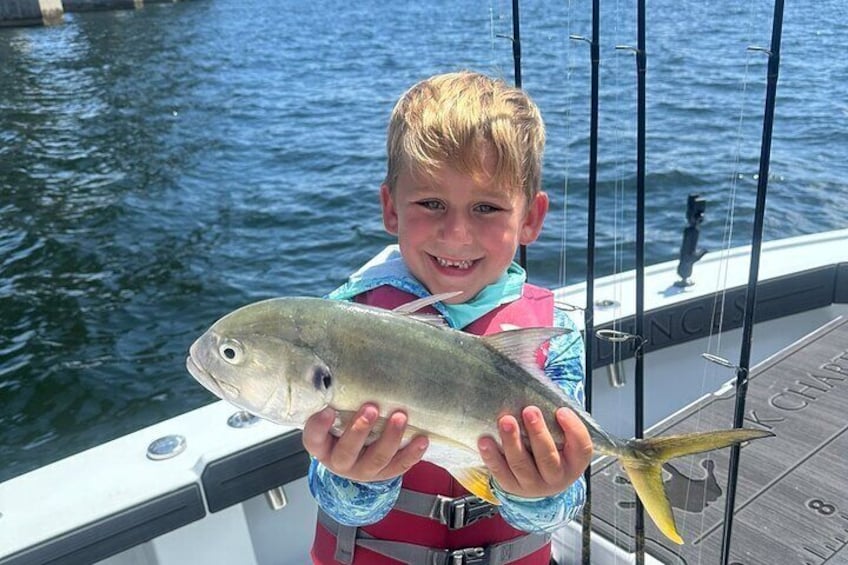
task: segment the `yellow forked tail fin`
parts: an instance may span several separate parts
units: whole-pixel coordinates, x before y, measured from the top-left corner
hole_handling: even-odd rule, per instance
[[[620,457],[620,461],[627,475],[646,511],[662,533],[672,541],[679,544],[684,543],[676,527],[671,506],[664,489],[662,477],[662,466],[664,462],[679,457],[726,447],[730,445],[774,435],[766,430],[744,429],[736,429],[632,440],[627,444],[633,451],[633,455]]]

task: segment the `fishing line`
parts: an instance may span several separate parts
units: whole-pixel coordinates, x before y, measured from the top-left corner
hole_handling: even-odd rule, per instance
[[[730,251],[733,243],[733,230],[735,222],[735,214],[738,189],[738,181],[742,176],[740,169],[742,143],[745,119],[745,111],[748,105],[747,96],[749,78],[751,51],[747,50],[741,91],[742,97],[737,125],[733,166],[731,171],[727,201],[728,203],[723,230],[722,248],[716,282],[716,288],[720,288],[722,292],[714,294],[713,309],[711,316],[707,352],[720,355],[722,334],[724,327],[729,270]],[[753,36],[753,11],[751,10],[749,20],[748,38]],[[715,350],[712,349],[712,338],[716,337]],[[716,326],[716,315],[718,315],[718,323]]]
[[[707,377],[713,364],[728,368],[733,368],[732,364],[720,356],[722,336],[724,330],[729,272],[729,259],[732,246],[737,195],[738,181],[741,177],[740,166],[745,118],[749,103],[747,99],[750,64],[750,51],[746,51],[745,63],[741,85],[741,98],[735,138],[734,156],[730,174],[727,200],[728,204],[724,221],[722,243],[716,276],[715,288],[721,290],[714,293],[710,317],[706,353],[702,354],[704,358],[700,391],[707,389]],[[755,20],[752,8],[749,4],[749,11],[747,37],[753,37]],[[696,458],[689,459],[688,476],[693,478],[696,466]],[[698,531],[704,531],[706,519],[706,512],[700,512]],[[701,429],[702,412],[698,411],[696,415],[696,429]],[[691,480],[687,485],[685,498],[687,502],[691,498]],[[706,491],[705,489],[699,502],[702,508],[706,508]],[[684,529],[689,515],[683,514],[682,526]],[[702,545],[699,551],[699,560],[706,548]]]
[[[490,50],[491,62],[490,64],[493,70],[498,69],[495,47],[495,38],[496,36],[495,31],[494,8],[494,0],[490,0],[489,9],[490,37]]]
[[[646,9],[644,0],[637,0],[636,28],[637,46],[616,45],[616,49],[632,51],[635,55],[637,75],[636,142],[636,223],[635,246],[635,297],[634,330],[632,334],[614,329],[607,334],[607,339],[613,343],[635,339],[637,345],[634,351],[634,422],[633,437],[640,439],[644,434],[644,352],[642,346],[644,342],[644,332],[645,222],[645,172],[646,150],[646,73],[647,61],[645,29]],[[637,495],[634,499],[634,522],[635,562],[639,565],[643,565],[645,558],[645,546],[644,509],[641,501]],[[598,337],[603,337],[599,331]]]
[[[587,42],[590,47],[591,76],[590,81],[590,136],[587,205],[586,297],[584,312],[584,363],[585,367],[584,398],[584,405],[587,412],[592,414],[594,357],[595,334],[594,327],[594,295],[595,271],[597,170],[599,115],[599,68],[600,58],[599,43],[600,37],[599,0],[592,0],[592,39],[570,34],[569,38]],[[585,565],[591,564],[592,496],[591,463],[584,472],[585,490],[585,500],[582,514],[581,535],[581,562]],[[563,253],[565,246],[565,236],[567,221],[563,226]],[[571,29],[570,11],[571,6],[569,1],[569,32]],[[560,261],[564,263],[564,256]]]
[[[567,258],[569,217],[568,213],[571,161],[571,151],[573,94],[571,85],[576,67],[570,41],[565,41],[565,59],[566,71],[564,89],[565,95],[564,118],[563,178],[562,191],[562,222],[560,232],[560,249],[558,271],[558,288],[567,285]],[[591,320],[592,310],[590,297],[594,279],[592,268],[587,273],[587,307],[583,308],[562,302],[557,302],[557,307],[566,312],[575,312],[582,311],[585,323],[584,332],[584,408],[591,413],[591,391],[592,375]],[[587,514],[591,516],[590,476],[591,464],[584,473],[586,483],[585,498],[581,528],[585,540],[581,551],[583,563],[587,563],[589,554],[585,539],[591,529],[591,524],[586,518]],[[566,6],[566,29],[568,38],[573,39],[572,2],[568,0]],[[593,232],[591,233],[587,247],[587,252],[590,257],[594,254]],[[569,563],[577,562],[578,548],[572,545]],[[588,260],[588,264],[593,266],[593,260]]]
[[[490,20],[491,63],[492,73],[497,76],[503,78],[505,74],[502,66],[499,60],[499,51],[496,46],[496,39],[501,38],[510,39],[509,35],[497,32],[498,23],[503,20],[503,11],[502,4],[496,0],[490,0],[489,10]]]
[[[513,61],[514,87],[522,89],[521,59],[520,26],[520,13],[519,0],[512,0],[511,4],[512,20],[512,30],[510,35],[494,33],[493,8],[490,1],[490,27],[492,35],[492,48],[494,53],[494,37],[510,40],[512,46]],[[519,265],[527,271],[527,263],[526,246],[522,244],[519,247]]]
[[[721,291],[714,293],[707,342],[707,352],[702,355],[704,359],[701,384],[702,392],[706,387],[707,379],[711,366],[718,365],[728,369],[734,366],[720,355],[726,314],[730,251],[732,247],[738,184],[741,156],[743,129],[748,101],[746,97],[749,80],[750,53],[746,57],[741,90],[742,98],[737,125],[735,151],[727,198],[728,206],[725,216],[723,231],[721,254],[718,263],[715,287]],[[706,516],[702,511],[698,531],[704,531]],[[693,457],[690,461],[689,476],[691,477],[695,468],[695,461]],[[701,415],[699,410],[696,417],[696,428],[700,429]],[[706,492],[704,492],[704,499],[700,501],[702,507],[706,508]],[[687,486],[686,500],[690,495],[691,481]],[[683,524],[685,528],[685,521],[688,516],[684,515]],[[705,547],[702,546],[699,553],[703,553]]]
[[[568,239],[567,229],[568,225],[568,208],[567,204],[569,200],[570,164],[571,126],[572,94],[570,86],[573,76],[572,70],[574,66],[570,44],[566,42],[566,73],[564,89],[565,93],[565,101],[564,132],[565,138],[563,159],[565,164],[564,170],[562,212],[562,222],[560,232],[560,250],[558,276],[558,288],[567,285],[567,264],[566,260]],[[571,15],[571,1],[569,0],[566,8],[567,12],[566,29],[569,33],[572,28]]]
[[[522,89],[521,54],[520,23],[520,11],[519,0],[512,0],[511,6],[512,16],[512,30],[511,35],[507,35],[497,34],[496,37],[504,38],[510,41],[512,45],[514,80],[514,86],[519,89]],[[526,245],[521,244],[519,247],[519,264],[523,269],[527,270],[527,256]],[[492,23],[492,29],[494,28]]]
[[[743,324],[742,348],[736,376],[736,400],[734,414],[734,427],[741,427],[743,423],[746,400],[758,279],[770,161],[770,157],[776,94],[779,71],[784,4],[783,0],[775,0],[770,49],[757,49],[768,55],[767,82],[756,200],[747,292]],[[730,549],[741,446],[735,444],[731,449],[723,527],[721,561],[723,565],[728,565],[730,557]]]
[[[613,190],[613,258],[612,287],[613,291],[612,318],[612,330],[619,330],[622,310],[622,289],[623,255],[620,250],[622,245],[619,226],[624,224],[624,208],[623,204],[624,186],[623,160],[619,150],[623,144],[623,133],[629,123],[618,117],[622,123],[619,128],[614,125],[612,138]],[[616,56],[613,59],[612,87],[613,85],[613,107],[620,110],[622,104],[620,79],[621,73],[620,57]],[[620,25],[622,11],[620,0],[616,0],[613,15],[613,44],[618,45],[622,33]],[[624,485],[627,483],[614,481],[613,490],[614,500],[623,500],[623,495],[632,496],[632,490]],[[619,532],[624,532],[619,523],[619,513],[616,509],[613,513],[613,523],[614,541],[617,546],[622,546]],[[611,343],[611,363],[622,364],[622,349],[617,343]],[[616,396],[616,413],[624,413],[623,394]]]
[[[707,378],[713,365],[728,366],[720,355],[723,329],[726,310],[730,252],[733,244],[733,229],[735,218],[737,191],[741,158],[746,110],[749,103],[747,97],[749,81],[750,52],[746,52],[745,65],[742,77],[740,96],[739,115],[737,119],[735,147],[728,188],[727,205],[722,233],[722,243],[716,275],[715,289],[722,289],[714,292],[707,339],[707,352],[703,354],[704,358],[700,389],[702,393],[707,387]],[[687,475],[694,478],[696,469],[696,457],[690,457]],[[703,510],[699,515],[698,531],[703,531],[706,523],[706,514]],[[695,417],[695,428],[701,430],[702,412],[698,410]],[[685,502],[690,501],[692,481],[687,481]],[[753,36],[754,18],[749,16],[748,38]],[[707,491],[703,490],[700,507],[706,509],[707,503]],[[681,522],[682,529],[686,528],[688,514],[684,513]],[[702,545],[698,552],[700,562],[706,547]],[[709,480],[709,472],[704,478]]]

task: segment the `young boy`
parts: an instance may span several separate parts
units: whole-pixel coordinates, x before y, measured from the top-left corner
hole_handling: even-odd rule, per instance
[[[329,297],[392,308],[426,295],[462,291],[459,295],[434,306],[450,326],[477,334],[496,333],[509,326],[574,326],[564,314],[554,309],[552,293],[525,283],[525,271],[512,261],[519,245],[532,243],[540,232],[548,207],[548,197],[539,189],[545,129],[537,107],[522,91],[477,73],[463,72],[435,76],[410,88],[394,107],[388,131],[388,172],[380,190],[384,227],[399,240],[369,262]],[[314,562],[378,565],[402,563],[436,563],[549,564],[550,553],[549,533],[575,516],[584,502],[582,473],[590,461],[592,446],[587,430],[572,412],[563,408],[555,414],[567,440],[558,450],[537,406],[526,407],[519,418],[504,415],[498,423],[500,445],[494,438],[481,438],[477,447],[492,476],[492,489],[501,504],[496,508],[470,495],[442,468],[421,460],[428,445],[426,437],[417,437],[400,447],[407,417],[401,411],[392,414],[380,438],[365,446],[379,413],[377,407],[366,403],[339,438],[330,433],[335,416],[331,408],[311,417],[304,428],[303,443],[313,458],[309,474],[310,489],[321,507],[312,554]],[[552,340],[538,357],[548,376],[582,404],[582,345],[578,331]]]

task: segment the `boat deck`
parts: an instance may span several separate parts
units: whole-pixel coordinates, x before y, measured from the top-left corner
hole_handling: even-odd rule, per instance
[[[768,429],[777,435],[753,442],[742,447],[729,562],[739,565],[772,565],[776,563],[810,565],[848,563],[848,376],[848,319],[838,318],[752,369],[746,404],[746,426]],[[679,546],[665,539],[646,515],[646,550],[667,563],[720,563],[729,449],[675,460],[666,465],[666,486],[685,545]],[[593,527],[626,549],[633,549],[633,493],[617,463],[604,459],[592,466]],[[699,401],[650,429],[646,435],[665,435],[731,427],[735,401],[734,386]]]

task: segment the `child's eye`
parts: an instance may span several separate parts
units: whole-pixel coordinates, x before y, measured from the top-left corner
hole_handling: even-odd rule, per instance
[[[484,214],[490,214],[498,211],[502,209],[496,206],[488,204],[478,204],[475,208],[477,212]]]
[[[441,202],[434,200],[425,200],[423,201],[419,201],[417,204],[425,209],[435,211],[443,209],[443,206]]]

